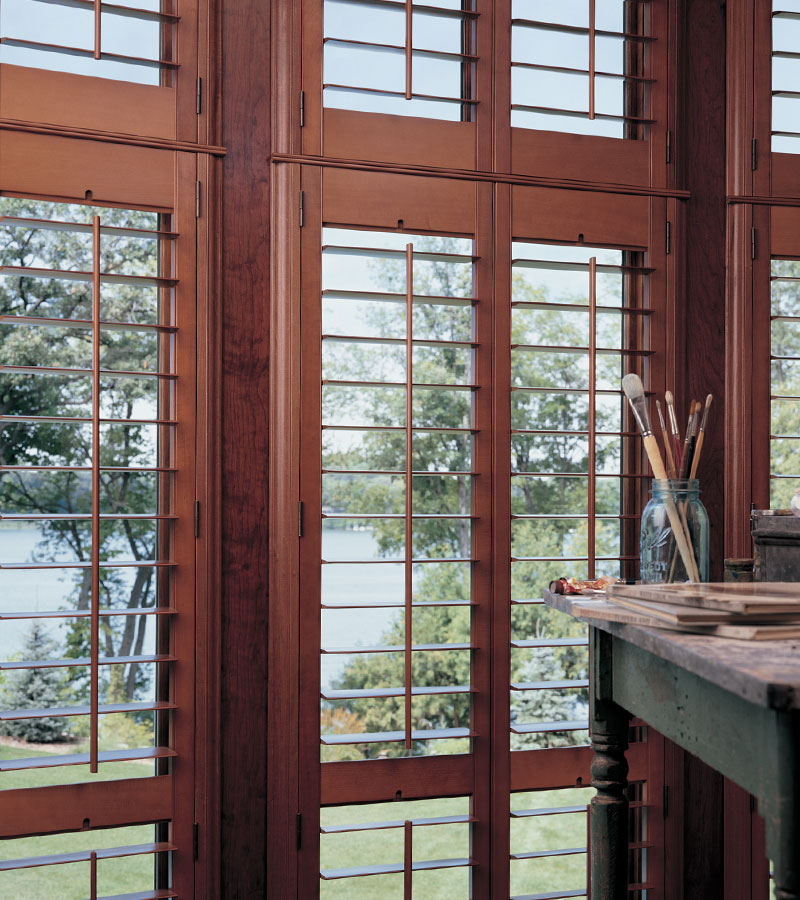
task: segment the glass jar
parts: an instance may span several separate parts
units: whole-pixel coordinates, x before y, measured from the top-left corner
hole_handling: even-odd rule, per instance
[[[640,533],[640,578],[643,583],[685,582],[692,580],[676,542],[669,510],[670,506],[682,524],[692,550],[701,583],[709,580],[709,525],[707,512],[699,498],[699,482],[695,479],[653,479],[650,499],[642,514]]]

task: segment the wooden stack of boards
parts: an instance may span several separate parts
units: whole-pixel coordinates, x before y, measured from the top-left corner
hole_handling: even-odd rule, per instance
[[[767,640],[800,638],[800,583],[778,582],[755,583],[655,584],[615,584],[610,586],[605,594],[596,593],[585,598],[575,596],[571,614],[584,618],[596,618],[605,620],[743,640]]]

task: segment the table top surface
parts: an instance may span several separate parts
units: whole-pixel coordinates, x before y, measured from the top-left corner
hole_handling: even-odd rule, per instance
[[[800,639],[747,641],[672,631],[668,629],[619,623],[576,615],[577,619],[624,640],[762,707],[784,710],[800,709]],[[545,591],[544,600],[547,605],[571,615],[574,605],[590,598],[579,595],[561,595]]]

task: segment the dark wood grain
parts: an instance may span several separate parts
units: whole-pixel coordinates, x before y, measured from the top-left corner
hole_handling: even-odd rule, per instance
[[[269,233],[268,159],[269,149],[269,4],[252,0],[243,0],[222,7],[223,73],[222,85],[223,139],[230,151],[222,168],[223,211],[222,276],[223,333],[222,338],[222,608],[221,761],[222,767],[221,876],[222,900],[261,900],[265,895],[266,795],[266,665],[268,558],[267,554],[268,464],[268,439]]]
[[[680,97],[678,162],[683,184],[693,194],[685,209],[685,295],[682,299],[685,313],[686,393],[702,398],[711,391],[719,401],[725,397],[725,277],[726,273],[725,190],[725,75],[726,29],[725,6],[717,0],[694,0],[682,4],[678,68]],[[684,842],[684,899],[723,900],[724,883],[721,877],[723,805],[721,780],[707,767],[687,757],[685,772],[685,834],[692,836]],[[710,521],[710,579],[722,579],[725,501],[723,477],[724,455],[724,422],[720,403],[707,430],[699,476]],[[685,414],[690,397],[684,396],[681,405],[681,414]],[[713,865],[705,865],[710,859],[719,861]]]
[[[683,136],[678,149],[684,184],[692,195],[686,205],[685,234],[686,248],[686,293],[677,301],[685,303],[687,391],[693,398],[704,398],[710,392],[720,401],[725,395],[724,369],[726,244],[725,235],[725,69],[719,62],[725,58],[726,43],[724,7],[716,0],[694,0],[685,6],[680,77]],[[710,417],[699,472],[703,501],[708,511],[711,524],[710,544],[711,580],[721,580],[723,563],[724,484],[721,476],[724,460],[723,421],[720,404]],[[690,396],[684,396],[679,402],[679,421],[684,422]]]

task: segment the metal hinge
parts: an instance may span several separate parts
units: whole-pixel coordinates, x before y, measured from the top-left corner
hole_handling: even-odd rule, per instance
[[[304,224],[304,192],[300,190],[299,195],[299,226],[302,228]]]
[[[198,77],[196,81],[196,114],[199,115],[201,114],[202,106],[202,78]]]
[[[758,160],[757,139],[753,138],[751,142],[751,168],[754,172],[758,166]]]
[[[200,533],[200,501],[196,500],[194,506],[194,537],[199,539]]]
[[[193,859],[196,861],[199,857],[199,824],[194,822],[193,827]]]
[[[298,504],[298,537],[301,538],[304,536],[304,504],[302,500]]]
[[[301,849],[302,841],[302,815],[298,813],[296,816],[296,846],[298,850]]]
[[[754,226],[751,229],[751,259],[754,260],[757,258],[757,230]]]
[[[666,130],[666,162],[667,164],[671,163],[672,135],[671,130]]]
[[[665,247],[665,251],[667,255],[671,253],[671,223],[668,219],[666,223]]]
[[[196,218],[199,218],[201,214],[201,182],[197,180],[196,185]]]
[[[305,123],[305,95],[304,91],[300,91],[300,100],[299,111],[300,127],[303,127]]]
[[[669,787],[666,783],[663,787],[662,814],[664,819],[668,816],[669,806]]]

